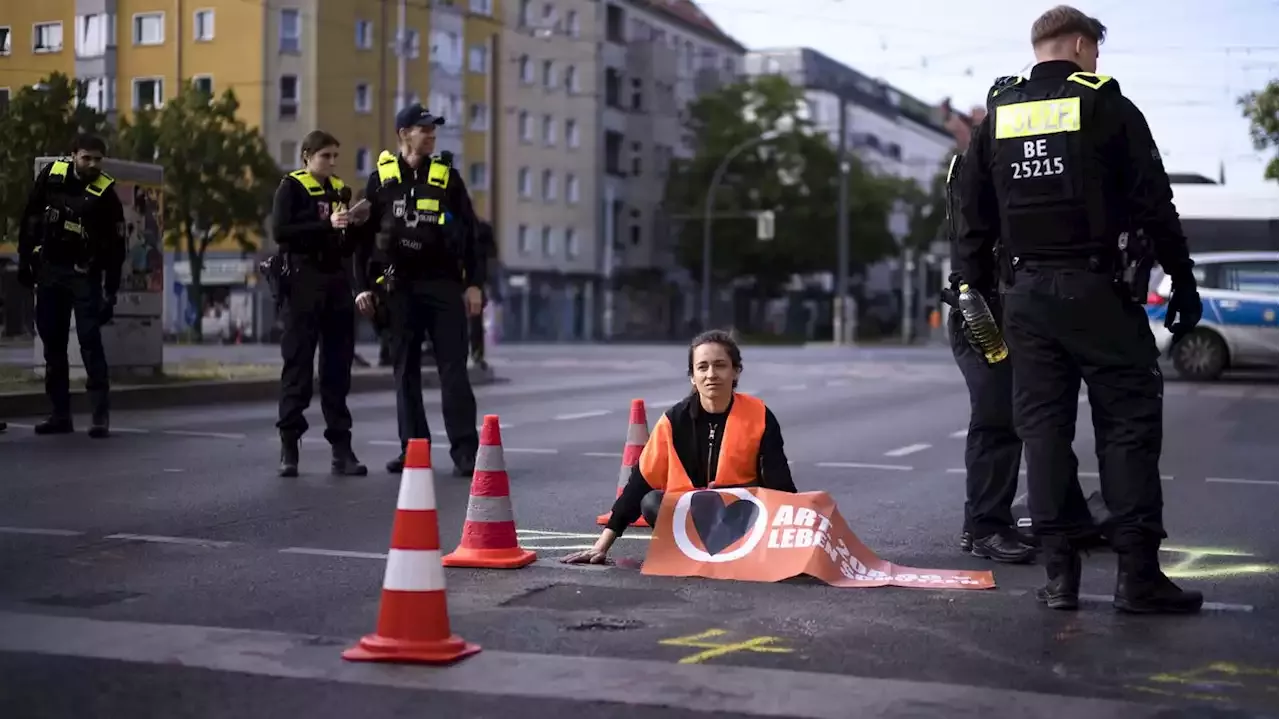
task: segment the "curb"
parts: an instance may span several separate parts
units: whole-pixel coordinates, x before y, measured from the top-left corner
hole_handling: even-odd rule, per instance
[[[149,385],[117,385],[112,388],[110,398],[112,410],[146,410],[209,405],[273,401],[279,398],[280,379],[276,377],[239,380],[214,381]],[[43,392],[19,392],[0,395],[0,417],[22,417],[43,415],[49,411],[48,400]],[[394,391],[394,375],[390,370],[371,369],[352,372],[350,394]],[[470,369],[469,374],[473,387],[504,383],[510,380],[496,376],[493,370]],[[72,413],[87,414],[90,410],[84,390],[73,390],[71,395]],[[424,389],[440,387],[439,377],[432,366],[423,367],[422,384]],[[318,401],[318,389],[313,404]]]

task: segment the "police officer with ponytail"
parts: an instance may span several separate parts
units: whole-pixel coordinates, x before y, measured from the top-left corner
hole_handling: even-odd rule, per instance
[[[1179,588],[1161,571],[1158,552],[1164,537],[1160,469],[1163,381],[1157,362],[1158,354],[1143,307],[1152,264],[1157,260],[1174,281],[1167,323],[1176,337],[1199,322],[1201,307],[1186,240],[1173,204],[1171,185],[1144,117],[1110,77],[1095,73],[1106,27],[1072,7],[1058,6],[1044,13],[1032,26],[1031,39],[1037,61],[1028,78],[1008,78],[990,89],[987,114],[975,133],[959,181],[964,228],[956,251],[962,278],[988,296],[1001,284],[1005,336],[1013,369],[1014,422],[1024,445],[1032,526],[1040,541],[1048,581],[1035,595],[1051,609],[1078,609],[1081,572],[1080,548],[1093,529],[1069,505],[1070,484],[1076,482],[1077,459],[1072,449],[1081,380],[1088,386],[1103,495],[1111,518],[1110,539],[1119,559],[1113,607],[1129,613],[1197,612],[1203,604],[1201,593]]]
[[[468,192],[458,171],[451,167],[451,153],[434,154],[436,128],[445,121],[415,102],[401,110],[396,117],[399,152],[383,151],[365,189],[371,206],[368,220],[361,225],[363,261],[357,261],[358,308],[367,318],[384,311],[389,327],[397,397],[397,417],[402,453],[385,465],[390,473],[401,472],[409,438],[431,438],[424,410],[421,380],[421,348],[425,336],[432,342],[442,389],[442,412],[457,476],[471,476],[479,444],[476,402],[467,371],[468,317],[481,313],[486,266],[476,240],[477,221]]]
[[[366,475],[368,469],[360,463],[352,449],[352,417],[347,405],[355,343],[355,311],[350,262],[355,244],[346,238],[346,230],[353,218],[363,216],[363,207],[348,208],[352,191],[333,173],[340,146],[337,138],[320,130],[309,133],[301,144],[302,169],[287,174],[276,191],[272,217],[273,234],[279,248],[276,282],[285,319],[281,347],[283,361],[278,427],[281,441],[280,477],[298,476],[300,439],[309,427],[304,414],[312,398],[316,352],[319,347],[319,385],[321,408],[326,426],[324,435],[332,447],[331,471],[338,475]]]

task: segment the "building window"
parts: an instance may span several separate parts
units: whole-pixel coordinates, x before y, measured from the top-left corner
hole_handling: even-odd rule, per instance
[[[193,36],[195,41],[200,42],[205,42],[212,41],[215,36],[215,14],[213,9],[202,9],[194,12],[193,25]]]
[[[633,224],[630,228],[630,241],[633,246],[640,246],[642,237],[641,227],[639,224]]]
[[[633,78],[631,82],[631,94],[630,109],[635,112],[639,112],[643,111],[643,82],[638,78]]]
[[[472,73],[483,74],[488,71],[487,65],[488,55],[486,46],[472,46],[469,51],[469,68]]]
[[[165,27],[165,17],[163,12],[136,14],[133,19],[133,41],[135,45],[144,46],[160,45],[164,43]]]
[[[542,176],[542,194],[544,201],[550,202],[555,200],[557,196],[557,188],[553,171],[548,169],[543,171]]]
[[[115,93],[115,78],[109,77],[95,77],[85,79],[85,93],[84,104],[96,111],[106,113],[116,110]]]
[[[579,37],[581,33],[581,25],[579,15],[576,10],[570,10],[566,16],[566,22],[568,33],[573,37]]]
[[[355,45],[357,49],[364,50],[372,50],[374,43],[373,22],[366,20],[358,20],[355,25]]]
[[[156,108],[162,107],[164,98],[163,87],[163,80],[159,78],[145,78],[133,80],[133,109]]]
[[[299,53],[301,49],[301,12],[296,9],[282,9],[280,13],[279,36],[279,52],[284,53]]]
[[[420,56],[420,49],[421,41],[420,34],[417,30],[411,29],[406,29],[406,57],[409,59],[418,59]]]
[[[566,200],[571,204],[577,204],[580,200],[580,187],[578,177],[571,173],[566,176],[565,189]]]
[[[489,114],[487,105],[480,103],[474,103],[470,105],[469,116],[469,125],[471,130],[478,131],[488,131]]]
[[[370,160],[370,152],[368,148],[362,147],[356,150],[355,157],[355,167],[357,174],[363,175],[372,172]]]
[[[519,129],[519,135],[522,143],[527,143],[532,142],[533,138],[532,120],[530,114],[526,111],[520,111],[518,121]]]
[[[605,131],[605,170],[607,174],[618,176],[624,176],[622,155],[623,153],[623,134],[613,131]]]
[[[354,106],[356,111],[360,113],[370,113],[372,110],[372,98],[369,83],[357,83],[355,89]]]
[[[33,53],[52,53],[61,51],[63,44],[63,27],[61,22],[37,23],[33,28]]]
[[[297,75],[281,75],[279,82],[279,119],[295,119],[298,112],[299,84]]]
[[[12,50],[11,44],[12,40],[12,34],[11,27],[5,26],[0,27],[0,56],[7,56],[11,54]]]
[[[631,147],[632,153],[631,172],[633,176],[638,176],[642,174],[642,144],[638,142],[633,142]]]
[[[546,147],[554,147],[556,144],[556,126],[553,117],[549,114],[543,116],[542,127],[543,142]]]
[[[542,252],[545,257],[553,257],[556,253],[554,230],[547,225],[542,228],[541,238]]]
[[[518,25],[522,28],[529,27],[531,23],[531,0],[520,0],[519,6]]]
[[[114,45],[114,16],[105,14],[78,16],[75,27],[76,31],[76,56],[82,58],[96,58],[105,55],[107,48]]]
[[[543,5],[542,20],[542,27],[547,28],[554,27],[556,20],[556,8],[552,3],[548,2]]]
[[[606,40],[613,43],[621,44],[625,44],[626,40],[625,35],[625,15],[622,7],[614,4],[608,4],[606,12]]]
[[[298,143],[295,141],[282,141],[280,147],[280,155],[279,160],[282,169],[297,168],[300,164],[300,156],[298,148]]]
[[[530,244],[529,229],[527,225],[520,224],[517,229],[517,248],[519,253],[523,255],[530,253]]]
[[[557,85],[557,75],[553,60],[544,60],[542,66],[542,83],[545,89],[555,89]]]
[[[572,94],[578,94],[581,90],[579,76],[576,66],[571,65],[566,68],[565,75],[565,88]]]
[[[574,228],[566,228],[564,233],[565,245],[565,253],[568,258],[573,259],[579,256],[580,250],[578,235]]]
[[[493,12],[493,4],[492,0],[470,0],[470,8],[473,13],[492,16]]]
[[[620,71],[611,67],[606,69],[605,78],[605,102],[608,107],[621,109],[622,77]]]
[[[580,147],[581,138],[580,137],[580,129],[576,120],[570,119],[565,123],[566,143],[570,148],[576,148]]]
[[[210,75],[197,75],[192,77],[191,82],[195,89],[212,99],[213,95],[213,77]]]
[[[522,55],[519,60],[519,75],[521,83],[527,85],[533,84],[535,79],[533,67],[531,59],[526,55]]]
[[[521,167],[518,173],[518,191],[521,198],[531,198],[533,194],[532,177],[530,169],[526,167]]]
[[[431,61],[454,73],[460,70],[462,62],[461,42],[457,33],[450,31],[434,30],[432,34]]]
[[[486,189],[488,185],[488,176],[486,163],[480,162],[470,163],[468,182],[470,189]]]

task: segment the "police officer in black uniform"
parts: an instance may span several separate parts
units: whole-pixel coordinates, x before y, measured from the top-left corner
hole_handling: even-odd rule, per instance
[[[1123,612],[1198,612],[1204,600],[1199,592],[1180,589],[1160,569],[1158,551],[1164,534],[1159,463],[1162,439],[1162,382],[1156,348],[1142,307],[1152,262],[1157,260],[1174,281],[1167,323],[1177,337],[1198,323],[1201,307],[1185,238],[1174,207],[1168,178],[1143,115],[1120,91],[1117,81],[1095,73],[1105,26],[1075,9],[1059,5],[1038,18],[1030,33],[1038,62],[1028,77],[997,83],[988,98],[988,114],[975,134],[959,183],[966,227],[959,251],[962,277],[991,296],[1001,273],[1005,329],[1014,371],[1014,416],[1026,452],[1030,509],[1034,531],[1040,537],[1048,581],[1035,595],[1053,609],[1077,609],[1081,568],[1078,544],[1087,527],[1066,512],[1065,498],[1078,464],[1072,448],[1081,378],[1088,386],[1104,498],[1112,518],[1112,544],[1119,556],[1114,606]],[[1004,245],[999,266],[990,258],[998,238]]]
[[[351,191],[333,172],[339,149],[338,139],[320,130],[309,133],[301,143],[301,158],[305,168],[287,174],[276,191],[272,216],[274,236],[279,247],[279,298],[285,311],[281,348],[283,360],[278,426],[282,445],[279,473],[283,478],[298,476],[300,438],[309,427],[303,413],[311,402],[316,351],[319,345],[319,378],[321,406],[326,425],[325,436],[332,448],[331,470],[334,474],[364,476],[368,469],[360,463],[352,449],[352,417],[347,405],[355,345],[355,312],[350,261],[355,246],[344,235],[352,214],[348,209]]]
[[[107,149],[103,138],[83,133],[76,138],[70,157],[60,158],[41,171],[31,192],[20,224],[18,280],[26,287],[36,287],[36,327],[43,343],[46,368],[45,388],[52,405],[52,415],[34,428],[37,434],[62,434],[74,432],[70,403],[68,345],[71,318],[74,314],[77,336],[86,373],[86,390],[92,410],[91,438],[109,437],[109,372],[100,332],[101,325],[112,320],[126,253],[124,210],[111,177],[100,169]]]
[[[386,465],[389,473],[403,470],[404,450],[410,438],[431,438],[423,404],[421,380],[421,347],[425,334],[432,342],[442,389],[442,410],[457,476],[471,476],[479,444],[476,403],[467,371],[467,316],[480,313],[486,268],[475,239],[476,217],[461,175],[450,166],[452,155],[433,155],[436,128],[445,121],[415,102],[401,110],[396,117],[400,153],[382,152],[365,191],[371,208],[363,229],[362,251],[371,261],[358,261],[359,311],[370,317],[384,304],[392,334],[391,349],[397,388],[397,416],[402,452]],[[452,232],[445,225],[459,223]]]

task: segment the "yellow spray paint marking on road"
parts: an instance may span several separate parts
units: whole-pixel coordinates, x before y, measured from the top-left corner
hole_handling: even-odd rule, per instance
[[[1212,559],[1218,557],[1254,557],[1255,555],[1237,550],[1203,547],[1162,547],[1162,551],[1170,552],[1182,555],[1175,564],[1164,568],[1165,575],[1173,579],[1206,579],[1234,577],[1243,575],[1264,574],[1277,572],[1277,564],[1253,563],[1222,564]]]
[[[744,651],[748,652],[785,654],[792,653],[793,649],[770,645],[782,641],[779,637],[763,636],[754,637],[741,642],[730,642],[720,643],[707,641],[727,634],[726,630],[712,629],[698,634],[658,641],[662,645],[703,649],[704,651],[679,659],[680,664],[698,664],[710,659]]]
[[[1276,681],[1278,674],[1276,669],[1259,667],[1220,661],[1210,663],[1191,670],[1153,674],[1144,680],[1149,686],[1131,685],[1128,688],[1152,694],[1205,701],[1224,702],[1233,700],[1227,695],[1242,695],[1277,694]]]

